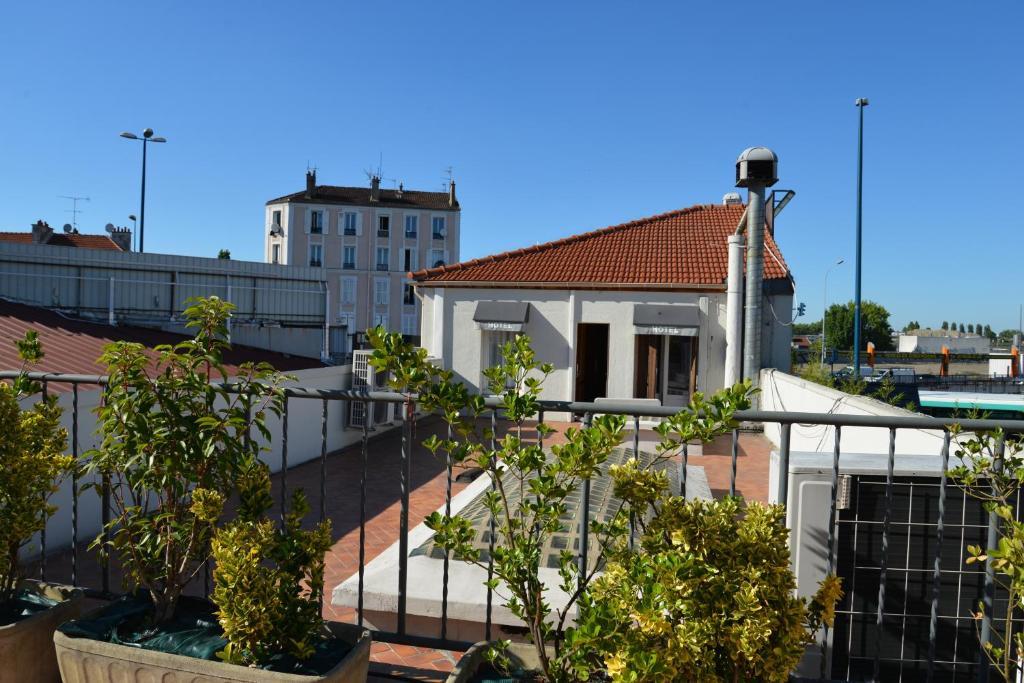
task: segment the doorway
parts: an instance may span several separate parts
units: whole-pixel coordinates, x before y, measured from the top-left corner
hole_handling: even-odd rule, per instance
[[[580,402],[592,402],[597,398],[607,396],[608,355],[609,347],[609,325],[598,323],[579,323],[577,327],[575,370],[575,393],[574,400]]]
[[[657,399],[665,406],[684,406],[688,404],[697,382],[697,337],[676,335],[637,335],[635,349],[634,398]]]

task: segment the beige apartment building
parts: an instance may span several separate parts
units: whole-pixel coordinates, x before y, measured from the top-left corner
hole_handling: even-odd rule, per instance
[[[381,189],[379,177],[372,177],[370,187],[349,187],[317,185],[315,171],[307,171],[305,190],[267,201],[265,228],[265,262],[273,264],[309,266],[322,269],[327,291],[330,356],[341,357],[352,351],[355,335],[377,325],[417,338],[420,330],[420,307],[408,276],[410,272],[459,261],[460,208],[452,181],[447,192],[431,192],[403,189]]]

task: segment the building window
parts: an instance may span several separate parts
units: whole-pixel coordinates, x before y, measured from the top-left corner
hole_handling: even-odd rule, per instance
[[[390,230],[390,215],[378,215],[378,237],[388,237]]]
[[[415,291],[413,285],[409,284],[405,284],[403,292],[403,305],[415,305]]]
[[[408,336],[418,336],[419,332],[417,325],[417,317],[415,313],[402,315],[402,334]]]
[[[494,367],[503,363],[503,349],[504,345],[513,340],[517,333],[506,331],[484,331],[482,335],[484,347],[483,352],[483,356],[484,364],[482,369],[486,369]],[[481,391],[491,391],[490,380],[483,376],[481,380]]]
[[[313,234],[323,234],[323,215],[322,211],[311,211],[310,218],[310,232]]]
[[[341,313],[338,317],[341,325],[346,328],[348,334],[352,334],[355,330],[356,325],[355,322],[355,313]]]
[[[272,264],[280,264],[280,245],[275,243],[272,247]]]
[[[377,278],[375,281],[375,304],[385,306],[389,305],[389,280],[385,278]]]
[[[357,234],[357,214],[354,212],[345,212],[343,215],[343,230],[345,235],[354,236]]]
[[[282,214],[281,210],[274,210],[272,213],[272,225],[281,227]]]
[[[432,235],[433,239],[443,240],[446,235],[446,218],[443,216],[436,216],[432,218]]]
[[[403,268],[404,272],[413,272],[418,268],[417,253],[415,249],[411,248],[403,249]]]
[[[388,314],[384,313],[378,313],[374,315],[374,327],[378,326],[387,329],[388,327]]]
[[[344,277],[341,281],[341,304],[355,304],[357,296],[357,277]]]
[[[445,252],[441,249],[430,249],[430,267],[437,267],[445,265]]]
[[[376,262],[376,269],[379,271],[389,271],[389,248],[385,247],[378,247],[376,253],[377,257]]]
[[[356,246],[345,246],[343,249],[343,254],[342,269],[356,269]]]
[[[322,245],[318,244],[311,244],[309,247],[309,266],[319,267],[322,266]]]
[[[418,215],[405,215],[405,238],[416,238],[418,229]]]

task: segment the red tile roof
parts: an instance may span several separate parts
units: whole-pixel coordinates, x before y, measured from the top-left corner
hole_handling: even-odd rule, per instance
[[[69,234],[61,233],[53,233],[46,243],[48,245],[119,251],[123,250],[106,235]],[[26,244],[33,244],[32,232],[0,232],[0,242],[8,242]]]
[[[353,187],[317,185],[312,196],[308,197],[305,191],[301,191],[270,200],[266,204],[286,203],[335,204],[362,206],[376,206],[396,208],[415,208],[439,210],[459,210],[460,206],[456,199],[454,206],[449,205],[449,192],[433,192],[413,190],[404,190],[400,193],[393,189],[380,189],[378,201],[370,201],[370,187]]]
[[[450,265],[418,271],[411,276],[419,282],[441,285],[447,283],[493,283],[497,286],[526,286],[566,284],[601,284],[679,287],[722,287],[727,275],[727,237],[734,232],[745,208],[741,205],[698,205],[613,226],[526,248]],[[774,240],[766,233],[765,243],[772,254],[764,254],[765,280],[785,280],[788,276],[788,269]]]
[[[0,300],[0,370],[19,370],[22,364],[13,341],[24,337],[25,332],[31,329],[38,333],[45,355],[40,364],[31,369],[42,372],[80,374],[104,374],[106,368],[97,362],[106,344],[121,340],[141,343],[149,348],[161,344],[174,344],[187,338],[183,335],[151,329],[127,326],[111,326],[100,323],[71,318],[47,309]],[[239,364],[248,361],[265,361],[282,371],[293,371],[321,366],[320,361],[246,347],[235,346],[226,355],[226,369],[233,375]],[[52,391],[69,391],[71,387],[52,385]],[[155,353],[147,352],[151,359],[157,358]]]

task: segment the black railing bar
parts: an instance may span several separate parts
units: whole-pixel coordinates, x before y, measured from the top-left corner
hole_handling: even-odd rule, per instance
[[[440,637],[443,641],[447,638],[448,616],[448,604],[450,557],[450,551],[445,547],[443,563],[441,619]],[[445,505],[445,518],[451,517],[451,500],[453,464],[450,450],[446,443],[445,452],[446,476]],[[451,443],[453,434],[452,425],[448,422],[447,429],[447,441]]]
[[[986,683],[989,679],[989,654],[986,647],[991,641],[992,621],[995,587],[995,571],[991,554],[986,554],[982,606],[983,604],[983,616],[980,632],[981,651],[979,655],[979,683]],[[999,522],[998,513],[993,509],[989,512],[988,521],[988,528],[986,548],[998,548]],[[998,474],[1003,468],[1005,453],[1005,441],[1001,436],[997,442],[995,451],[991,466],[994,473]]]
[[[884,618],[884,609],[886,590],[889,536],[893,494],[892,485],[894,474],[896,428],[889,428],[889,439],[888,464],[886,479],[887,485],[885,499],[884,518],[880,552],[879,586],[875,631],[875,646],[873,670],[873,681],[879,681],[880,666],[881,642]]]
[[[487,571],[487,581],[485,627],[485,640],[491,640],[493,590],[490,583],[493,579],[493,557],[496,529],[496,521],[493,514],[489,514],[488,562]],[[497,410],[492,409],[490,415],[491,423],[490,448],[492,452],[496,450]],[[494,473],[489,470],[488,474],[491,478],[491,492],[496,491],[497,483]]]
[[[639,463],[640,415],[633,415],[633,456]],[[631,551],[635,548],[636,524],[635,511],[631,509],[629,513],[629,533],[628,546]],[[683,476],[685,471],[685,463],[681,471],[680,486],[685,487]],[[685,496],[685,492],[680,494]]]
[[[788,505],[789,470],[790,454],[791,424],[787,423],[783,423],[780,427],[779,468],[778,497],[777,504]]]
[[[328,453],[327,432],[328,411],[329,401],[325,398],[322,402],[321,427],[320,483],[320,493],[319,520],[322,524],[327,518],[327,457]],[[323,612],[324,594],[324,588],[321,584],[318,596],[320,611]]]
[[[72,587],[77,585],[78,569],[78,532],[79,522],[78,518],[79,492],[79,450],[78,427],[79,410],[78,401],[79,397],[78,390],[78,385],[72,385],[72,454],[73,458],[72,481],[72,506],[71,511],[72,533],[71,578]]]
[[[40,536],[40,568],[39,572],[40,580],[46,582],[47,560],[47,525],[48,519],[44,514],[41,527]],[[42,397],[44,402],[49,399],[49,388],[48,381],[44,379],[42,382]],[[44,505],[47,501],[46,494],[42,494]]]
[[[287,475],[288,467],[289,419],[289,403],[287,395],[283,401],[282,414],[282,440],[281,483],[281,508],[280,515],[282,530],[284,527],[287,510]]]
[[[939,612],[939,601],[941,586],[941,555],[944,532],[944,521],[946,497],[946,485],[951,436],[947,430],[944,434],[941,456],[939,495],[937,513],[936,538],[936,547],[934,559],[932,594],[930,610],[927,680],[929,683],[933,680],[937,641],[937,635]]]
[[[785,424],[795,424],[938,430],[956,425],[965,431],[992,431],[998,429],[1015,433],[1024,432],[1024,420],[978,419],[964,419],[929,417],[855,415],[777,411],[745,410],[735,412],[734,418],[739,421]],[[636,404],[625,399],[603,401],[599,403],[544,400],[538,401],[538,406],[549,412],[569,412],[598,414],[639,415],[646,417],[669,417],[678,413],[680,409],[667,406],[645,406],[639,413]],[[394,392],[286,387],[282,389],[288,397],[301,398],[398,403],[416,399],[415,395]],[[106,384],[106,376],[50,373],[28,373],[30,379],[40,380],[45,378],[54,383]],[[494,396],[484,397],[485,407],[502,407],[502,398]],[[243,385],[228,382],[212,383],[230,392],[238,391]],[[0,371],[0,379],[13,379],[21,373],[14,371]]]
[[[363,402],[363,412],[361,446],[360,502],[359,553],[359,572],[358,581],[359,585],[357,610],[359,626],[363,626],[364,616],[364,606],[363,602],[364,592],[365,570],[366,507],[367,498],[366,493],[368,458],[368,432],[369,406],[368,402]]]
[[[841,436],[841,427],[836,426],[834,430],[833,463],[831,476],[830,505],[827,538],[826,576],[832,575],[834,571],[834,564],[836,541],[836,524],[838,501],[838,490]],[[826,623],[823,629],[823,637],[821,643],[821,666],[820,673],[823,680],[827,678],[829,627]],[[780,476],[788,476],[788,472],[780,469]],[[784,505],[787,501],[781,501]]]
[[[684,442],[681,449],[680,474],[680,496],[685,500],[686,494],[688,458],[688,444]]]
[[[581,513],[579,525],[579,533],[580,539],[578,563],[578,584],[582,587],[586,581],[589,549],[589,512],[591,492],[591,478],[583,480],[581,500]],[[594,414],[588,412],[583,415],[583,425],[584,429],[590,428]]]
[[[397,608],[397,632],[405,636],[406,630],[407,589],[408,577],[408,541],[411,473],[411,461],[410,452],[411,446],[410,421],[406,419],[402,422],[401,431],[400,495],[401,499],[399,541],[398,603]],[[412,403],[406,405],[406,417],[412,412]],[[373,403],[369,404],[372,412]]]
[[[737,428],[732,430],[731,449],[731,462],[730,485],[730,496],[736,496],[736,488],[738,449],[739,432]]]

